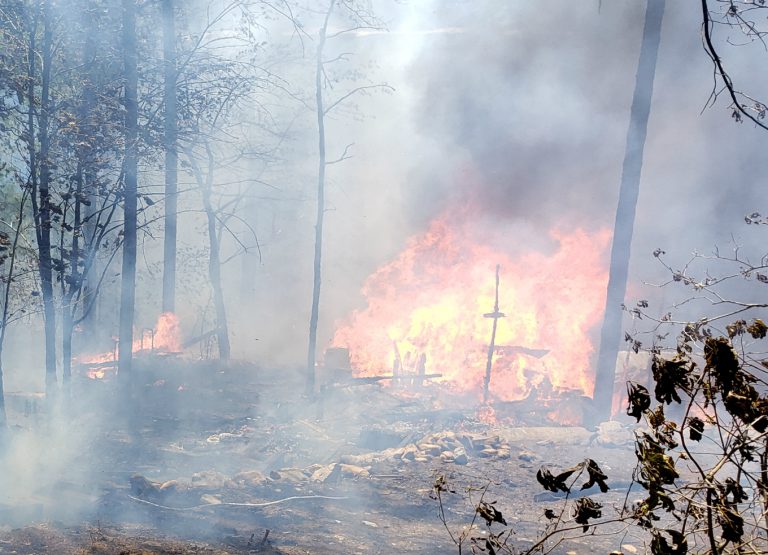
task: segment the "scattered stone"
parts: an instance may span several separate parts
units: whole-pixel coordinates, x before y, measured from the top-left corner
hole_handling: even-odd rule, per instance
[[[421,451],[432,456],[439,456],[442,450],[440,446],[436,444],[425,443],[420,445],[419,448]]]
[[[337,466],[336,463],[323,466],[313,472],[310,479],[315,482],[324,482],[328,481],[330,477],[333,473]]]
[[[474,443],[472,439],[469,435],[463,434],[457,435],[457,439],[467,451],[475,451]]]
[[[464,465],[468,464],[468,457],[466,452],[463,447],[457,447],[454,453],[454,463],[460,465]]]
[[[366,526],[368,526],[372,528],[376,528],[380,527],[375,523],[370,521],[363,520],[362,523]]]
[[[536,454],[530,451],[525,450],[521,452],[520,452],[517,459],[527,462],[534,462],[537,458]]]
[[[270,478],[275,481],[280,481],[293,484],[298,483],[307,479],[307,475],[305,474],[304,470],[296,468],[285,468],[278,471],[270,471]]]
[[[638,548],[631,544],[622,544],[621,547],[622,551],[626,551],[627,553],[634,554],[638,552]]]
[[[405,448],[403,453],[402,458],[412,462],[419,453],[417,447],[412,444]]]
[[[193,474],[191,478],[192,487],[213,490],[220,490],[225,488],[231,484],[230,478],[221,473],[214,471],[204,471]]]
[[[200,498],[203,503],[215,505],[220,504],[222,503],[221,499],[217,496],[209,494],[204,494]]]
[[[239,484],[244,485],[256,487],[261,485],[267,481],[267,477],[261,472],[256,470],[246,471],[238,473],[234,477],[234,481]]]
[[[343,477],[360,478],[365,478],[370,476],[369,471],[365,468],[359,466],[347,464],[339,464],[340,473]]]

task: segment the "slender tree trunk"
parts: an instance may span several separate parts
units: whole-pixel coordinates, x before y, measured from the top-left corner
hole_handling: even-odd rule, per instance
[[[174,0],[163,0],[162,5],[164,69],[165,89],[164,93],[165,111],[165,133],[164,137],[165,159],[165,220],[163,274],[162,307],[163,312],[175,312],[176,255],[177,235],[178,163],[177,140],[178,131],[177,116],[176,77],[176,61],[174,7]]]
[[[622,305],[625,296],[636,207],[639,191],[643,156],[652,97],[653,87],[665,0],[648,0],[640,55],[633,99],[614,230],[604,321],[602,327],[594,395],[595,418],[598,422],[609,418],[611,413],[616,363],[622,335]]]
[[[220,359],[225,361],[231,358],[231,348],[228,333],[228,325],[221,276],[220,251],[220,244],[216,226],[217,218],[210,201],[210,193],[206,193],[207,198],[204,202],[207,219],[207,225],[210,249],[209,262],[209,277],[211,284],[216,315],[217,339]]]
[[[205,178],[191,151],[189,155],[190,163],[200,190],[207,219],[207,227],[209,243],[209,278],[212,290],[216,317],[216,333],[220,359],[225,361],[231,358],[231,349],[228,332],[227,314],[221,278],[220,247],[219,234],[217,230],[217,217],[211,201],[211,195],[213,186],[214,158],[210,146],[206,144],[206,150],[208,167]]]
[[[54,299],[51,247],[51,211],[50,182],[51,178],[49,125],[52,105],[50,97],[50,88],[53,42],[52,17],[52,0],[45,0],[43,8],[43,30],[40,109],[38,131],[40,152],[39,165],[39,205],[37,225],[38,231],[39,270],[43,303],[45,327],[46,395],[54,394],[57,380],[56,373],[56,315]]]
[[[118,372],[129,388],[132,381],[132,351],[135,304],[135,283],[137,248],[137,163],[138,111],[137,94],[138,82],[137,61],[136,6],[135,0],[123,0],[123,37],[125,94],[124,101],[126,110],[125,121],[124,200],[124,228],[123,240],[118,355]]]
[[[0,322],[0,429],[6,428],[7,420],[4,399],[4,373],[2,359],[5,338],[8,324],[10,295],[14,280],[15,263],[18,250],[18,244],[21,233],[27,195],[25,190],[20,201],[15,232],[9,256],[9,266],[4,293],[2,309],[2,314]]]
[[[321,282],[323,229],[325,210],[325,182],[326,162],[325,113],[323,93],[323,56],[327,33],[328,23],[335,4],[335,0],[331,0],[328,7],[323,26],[320,31],[316,62],[316,102],[318,133],[318,154],[317,211],[315,233],[314,263],[313,268],[314,273],[312,303],[309,326],[309,336],[307,358],[307,378],[306,389],[308,395],[315,395],[317,386],[315,373],[317,336]]]
[[[62,304],[62,372],[64,387],[68,386],[71,379],[72,357],[72,343],[74,315],[76,307],[76,299],[82,283],[79,267],[80,255],[80,231],[82,227],[81,214],[81,196],[83,192],[83,183],[84,175],[82,158],[78,164],[76,176],[76,185],[74,193],[74,213],[72,225],[73,232],[70,248],[69,266],[70,270],[69,279],[63,280],[65,293]]]
[[[82,196],[88,200],[83,208],[81,231],[83,239],[84,259],[85,263],[80,277],[81,283],[80,304],[82,308],[82,338],[87,344],[93,341],[97,324],[97,311],[89,308],[97,289],[90,284],[98,280],[98,270],[94,268],[96,241],[97,232],[96,223],[96,209],[99,198],[96,194],[98,177],[94,152],[94,145],[96,130],[93,119],[93,114],[96,103],[96,53],[95,36],[101,29],[85,16],[82,23],[85,29],[84,60],[86,67],[85,81],[83,87],[83,101],[80,112],[80,118],[84,131],[84,137],[81,155],[83,166]],[[90,2],[86,2],[86,7],[90,8]],[[83,13],[89,13],[87,8]]]

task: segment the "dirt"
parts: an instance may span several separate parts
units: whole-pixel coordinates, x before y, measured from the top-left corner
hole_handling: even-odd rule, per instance
[[[79,462],[89,471],[60,477],[55,487],[29,493],[42,508],[42,513],[3,519],[17,527],[0,529],[0,553],[97,553],[102,554],[241,553],[326,554],[459,553],[440,518],[432,484],[442,475],[456,492],[441,495],[447,525],[455,538],[471,523],[480,488],[488,487],[483,500],[495,502],[513,533],[510,541],[523,547],[531,545],[546,527],[545,509],[561,510],[563,500],[542,498],[535,474],[543,464],[559,470],[592,457],[617,487],[593,497],[604,505],[606,514],[624,503],[634,461],[627,428],[619,424],[596,433],[579,427],[529,426],[512,416],[490,423],[481,421],[476,402],[449,396],[434,384],[414,390],[398,390],[378,384],[336,386],[325,391],[322,403],[301,398],[301,375],[240,365],[221,367],[211,363],[167,362],[160,366],[149,361],[139,369],[130,418],[113,411],[124,404],[124,393],[116,383],[79,380],[72,398],[100,399],[79,410],[78,416],[97,423]],[[642,546],[622,529],[584,538],[582,533],[556,547],[553,553],[582,553],[642,550]],[[38,426],[50,416],[38,415],[20,420],[25,427]]]

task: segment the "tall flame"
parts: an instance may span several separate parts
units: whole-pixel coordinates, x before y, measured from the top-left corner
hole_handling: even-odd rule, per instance
[[[557,246],[550,255],[533,250],[513,255],[512,249],[494,248],[481,240],[480,232],[445,215],[433,221],[424,235],[410,238],[404,251],[369,277],[362,288],[368,308],[352,312],[336,330],[331,344],[349,348],[352,364],[360,375],[388,374],[396,357],[405,369],[415,369],[418,360],[426,356],[426,372],[443,374],[441,380],[457,391],[480,393],[486,368],[492,320],[482,315],[493,311],[495,299],[495,265],[501,264],[499,306],[505,317],[498,320],[490,390],[500,400],[517,400],[528,394],[533,386],[549,381],[553,387],[573,389],[590,394],[594,383],[589,361],[594,349],[590,337],[602,314],[607,277],[606,253],[611,231],[551,230],[550,236]]]

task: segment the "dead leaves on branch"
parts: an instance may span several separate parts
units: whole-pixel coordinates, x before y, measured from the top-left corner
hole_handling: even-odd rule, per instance
[[[688,552],[688,544],[684,535],[678,531],[671,529],[657,529],[652,532],[651,551],[652,555],[686,555]],[[669,536],[670,540],[669,542],[666,536]]]
[[[687,423],[689,431],[689,438],[693,441],[699,441],[703,438],[704,425],[704,421],[700,418],[695,416],[688,418]]]
[[[768,331],[768,326],[760,319],[754,319],[750,325],[744,319],[738,320],[726,326],[726,331],[730,340],[740,335],[747,333],[755,339],[761,339],[765,338]]]
[[[682,402],[679,391],[689,392],[692,384],[693,373],[697,365],[684,356],[678,356],[671,359],[665,359],[655,354],[653,358],[652,369],[653,377],[655,384],[655,388],[654,392],[656,400],[660,403],[670,404],[674,401],[678,403]]]
[[[602,505],[587,497],[577,499],[574,509],[574,516],[577,523],[582,525],[582,531],[586,533],[590,525],[590,519],[596,519],[602,517]]]
[[[638,423],[642,416],[651,406],[651,399],[649,391],[643,386],[639,384],[627,381],[628,406],[626,411],[627,415],[634,417]]]
[[[762,434],[768,427],[768,399],[762,397],[753,385],[757,379],[744,369],[732,347],[730,341],[725,338],[709,338],[705,344],[704,352],[706,363],[705,371],[712,376],[715,389],[719,394],[728,413],[732,416],[753,427]]]
[[[581,487],[582,490],[590,488],[597,484],[601,492],[604,493],[608,491],[609,487],[606,482],[607,477],[594,460],[590,459],[586,459],[585,461],[554,476],[549,469],[542,467],[537,473],[537,480],[545,490],[550,491],[555,493],[559,492],[570,493],[570,486],[566,482],[572,475],[578,472],[587,471],[588,479]]]

